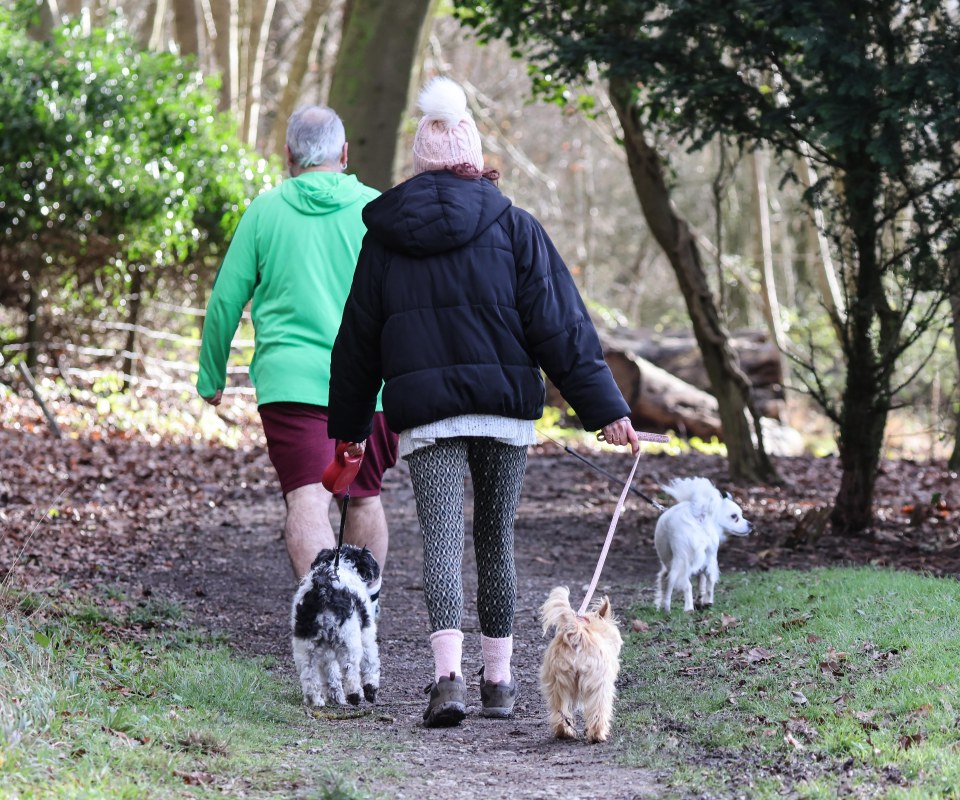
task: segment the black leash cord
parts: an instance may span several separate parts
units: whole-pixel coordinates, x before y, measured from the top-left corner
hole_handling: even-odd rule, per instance
[[[542,431],[537,430],[538,433],[590,467],[620,485],[621,480],[606,470],[557,440]],[[662,511],[666,508],[656,501],[648,497],[637,489],[631,484],[628,489],[659,510]]]

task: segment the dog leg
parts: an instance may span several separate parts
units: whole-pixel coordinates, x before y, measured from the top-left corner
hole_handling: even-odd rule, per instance
[[[667,588],[664,599],[664,611],[669,614],[671,605],[670,601],[674,591],[680,589],[684,595],[684,612],[693,612],[693,597],[692,588],[687,571],[686,564],[680,562],[675,560],[671,568],[668,578]]]
[[[330,702],[342,705],[346,703],[346,699],[343,688],[341,676],[341,668],[336,658],[334,653],[330,653],[328,658],[321,668],[321,673],[322,679],[327,683],[327,697]]]
[[[574,726],[575,714],[575,704],[571,698],[563,697],[551,697],[551,707],[548,722],[557,739],[566,740],[573,740],[577,738],[577,732]]]
[[[380,681],[380,662],[375,627],[371,625],[364,629],[361,635],[363,646],[363,653],[360,666],[361,679],[364,696],[367,702],[375,703]]]
[[[694,610],[693,591],[692,584],[689,578],[685,578],[683,584],[681,585],[684,595],[684,611],[691,614]]]
[[[719,578],[719,568],[715,559],[708,566],[706,572],[706,590],[704,600],[705,606],[712,606],[714,602],[714,593],[716,584]]]
[[[709,580],[706,570],[699,575],[697,598],[694,605],[696,610],[702,610],[712,604],[712,598],[708,601]]]
[[[684,600],[684,610],[687,614],[693,612],[694,608],[692,584],[685,568],[681,569],[675,568],[671,570],[668,586],[669,592],[668,598],[677,588],[683,592]],[[665,605],[665,609],[669,614],[669,602]]]
[[[658,573],[656,580],[654,605],[656,609],[660,609],[664,607],[664,593],[667,582],[668,568],[664,563]],[[666,610],[669,611],[669,601],[666,602]]]
[[[347,631],[347,626],[342,627],[344,642],[340,651],[340,662],[342,666],[343,690],[348,703],[355,706],[361,702],[361,690],[360,667],[363,654],[360,636],[360,630],[358,625],[351,625]]]
[[[318,668],[318,660],[317,647],[303,640],[295,640],[293,645],[295,666],[300,679],[304,702],[307,707],[317,708],[325,706],[326,695],[325,686]]]
[[[601,681],[596,685],[582,687],[584,695],[584,716],[586,727],[586,739],[588,743],[599,743],[608,740],[613,713],[613,708],[615,691],[613,685],[605,681]]]
[[[556,738],[564,740],[577,739],[577,733],[574,726],[576,706],[577,679],[574,664],[563,652],[551,644],[545,653],[543,667],[541,673],[541,691],[549,709],[548,723]]]

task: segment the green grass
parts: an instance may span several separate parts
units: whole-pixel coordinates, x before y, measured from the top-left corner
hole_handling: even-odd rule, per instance
[[[633,608],[625,626],[638,619],[641,630],[629,633],[624,650],[619,710],[619,729],[627,763],[662,770],[679,794],[710,788],[719,794],[738,786],[752,798],[792,796],[803,798],[840,797],[926,798],[960,797],[960,583],[901,572],[866,569],[829,569],[805,573],[787,571],[723,575],[713,611],[689,616],[675,609],[669,619],[649,606]]]
[[[626,634],[613,747],[625,763],[656,772],[665,785],[665,798],[890,798],[894,800],[960,798],[960,583],[907,573],[866,569],[831,569],[811,572],[729,573],[722,576],[714,611],[688,616],[677,609],[669,619],[646,604],[623,616],[626,631],[635,619],[642,630]],[[378,796],[368,786],[401,784],[406,769],[400,744],[388,736],[378,742],[341,718],[306,719],[296,686],[273,675],[271,661],[245,659],[186,628],[177,605],[156,599],[140,607],[109,591],[62,607],[56,593],[23,595],[0,590],[0,742],[0,798],[319,798],[349,800]]]
[[[267,797],[357,800],[370,796],[361,787],[364,780],[397,773],[398,745],[377,745],[377,763],[360,762],[360,733],[335,722],[305,718],[298,688],[273,676],[269,660],[241,659],[224,647],[209,647],[193,632],[177,624],[179,609],[168,603],[156,603],[121,614],[103,611],[98,597],[70,609],[38,601],[36,595],[15,599],[8,590],[0,599],[6,622],[0,630],[0,790],[2,798],[78,798]]]

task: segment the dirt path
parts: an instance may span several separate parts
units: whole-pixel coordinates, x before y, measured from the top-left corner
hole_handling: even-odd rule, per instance
[[[13,416],[17,423],[0,427],[0,576],[12,569],[24,587],[96,595],[105,585],[122,590],[127,602],[142,603],[149,597],[172,599],[186,607],[189,624],[207,626],[245,653],[275,656],[277,677],[289,687],[289,703],[299,705],[299,687],[292,670],[288,630],[289,604],[295,588],[280,538],[283,514],[272,468],[261,445],[232,449],[190,441],[150,444],[124,433],[52,440],[39,416]],[[376,708],[364,716],[304,720],[302,752],[292,755],[292,770],[312,775],[291,796],[314,797],[341,765],[375,798],[680,798],[663,786],[672,776],[622,767],[625,743],[615,725],[612,741],[600,746],[555,742],[549,735],[536,681],[544,643],[536,622],[537,609],[553,585],[568,584],[577,603],[593,572],[620,488],[552,445],[532,448],[516,527],[519,598],[515,632],[515,665],[523,691],[513,721],[483,720],[475,712],[457,729],[427,730],[420,723],[433,668],[421,582],[423,556],[406,466],[389,472],[384,498],[392,531],[381,618],[382,691]],[[960,577],[960,507],[955,476],[943,464],[884,461],[878,475],[875,530],[867,537],[834,536],[820,526],[840,479],[837,459],[778,459],[783,486],[729,486],[725,459],[692,453],[678,457],[644,454],[634,485],[652,497],[672,477],[702,475],[734,493],[757,528],[749,539],[728,542],[720,552],[721,571],[814,567],[829,564],[871,564]],[[634,602],[651,603],[655,566],[652,536],[657,510],[630,494],[598,591],[610,594],[626,629]],[[470,694],[478,702],[479,635],[474,604],[475,572],[469,541],[466,561],[465,670]],[[589,456],[613,474],[627,476],[631,462],[627,454],[593,453]]]
[[[383,608],[379,631],[382,665],[382,687],[375,713],[355,718],[316,721],[315,725],[352,729],[364,744],[346,756],[363,764],[381,758],[385,748],[400,744],[406,775],[366,788],[376,796],[403,798],[435,797],[484,798],[642,798],[663,796],[653,773],[618,766],[618,736],[600,746],[554,741],[545,724],[546,713],[536,683],[544,643],[536,619],[539,606],[553,585],[570,584],[573,598],[581,598],[595,566],[618,492],[603,479],[594,485],[590,476],[572,492],[556,483],[557,458],[530,458],[524,498],[516,529],[519,597],[515,630],[515,668],[522,685],[515,718],[503,722],[478,717],[480,651],[475,606],[475,569],[469,537],[465,567],[464,668],[474,705],[461,727],[430,731],[419,724],[426,699],[422,689],[433,679],[427,617],[422,595],[422,556],[414,505],[405,464],[395,468],[387,479],[384,500],[391,526],[391,550],[382,598]],[[155,591],[180,597],[195,621],[227,634],[234,645],[249,653],[276,655],[280,677],[298,691],[289,654],[288,609],[294,586],[278,534],[283,504],[277,496],[263,494],[226,501],[196,535],[180,538],[180,552],[144,577]],[[652,548],[615,546],[597,593],[610,593],[621,613],[646,589],[654,572]],[[624,512],[622,543],[636,537],[641,528],[652,534],[653,509],[639,501]]]

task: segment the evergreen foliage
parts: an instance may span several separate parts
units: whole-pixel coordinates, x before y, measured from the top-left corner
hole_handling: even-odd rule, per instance
[[[53,31],[48,41],[36,41],[27,35],[27,3],[0,10],[0,181],[0,305],[23,306],[26,291],[65,289],[61,302],[123,303],[133,273],[147,273],[147,285],[154,283],[159,269],[185,265],[190,271],[203,267],[202,254],[225,241],[246,203],[276,176],[276,166],[242,150],[231,122],[216,112],[216,86],[176,54],[148,52],[133,39],[119,15],[104,27],[90,26],[83,16]]]

